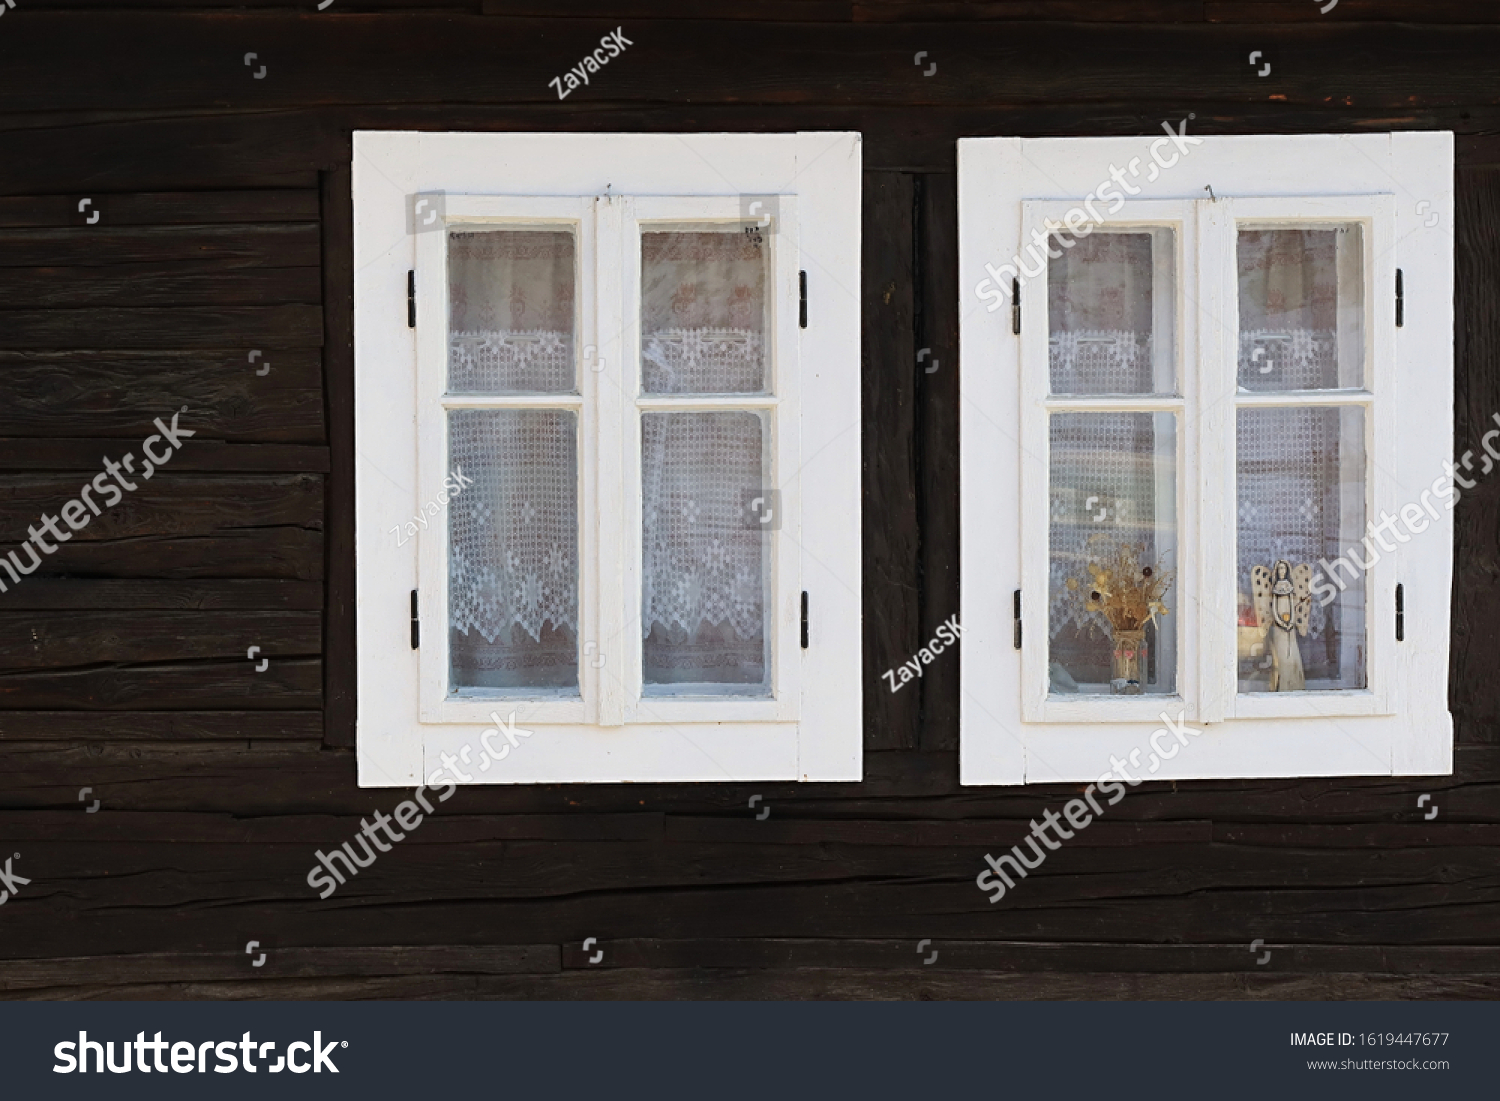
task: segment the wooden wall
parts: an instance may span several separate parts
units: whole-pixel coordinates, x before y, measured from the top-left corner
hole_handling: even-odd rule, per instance
[[[717,7],[669,0],[303,3],[193,0],[22,0],[0,20],[0,541],[5,549],[174,409],[196,433],[169,465],[0,599],[0,847],[30,881],[0,911],[0,992],[9,997],[1496,997],[1500,987],[1500,477],[1483,483],[1459,507],[1451,704],[1460,734],[1455,776],[1424,780],[1210,782],[1144,785],[995,907],[973,884],[985,852],[1009,846],[1068,788],[964,789],[957,786],[957,661],[949,657],[894,697],[881,679],[957,608],[957,310],[954,142],[960,135],[1146,134],[1193,111],[1197,133],[1454,129],[1459,136],[1457,450],[1475,447],[1500,398],[1500,11],[1487,0],[1343,0],[1325,16],[1313,0],[993,0],[989,2],[794,0]],[[620,130],[858,129],[865,135],[864,346],[866,779],[858,785],[561,786],[466,790],[327,902],[304,882],[316,849],[340,844],[399,793],[356,788],[353,756],[352,427],[350,131],[357,128]],[[548,83],[617,25],[634,44],[588,86],[559,103]],[[1258,79],[1245,58],[1255,48],[1274,66]],[[607,950],[596,966],[580,950],[587,936]],[[772,815],[758,822],[746,801],[757,792]],[[1265,966],[1248,949],[1257,937],[1274,949]],[[269,954],[257,969],[243,947],[253,939]],[[1440,815],[1426,821],[1417,794],[1431,793]],[[263,674],[244,655],[252,644],[271,662]]]

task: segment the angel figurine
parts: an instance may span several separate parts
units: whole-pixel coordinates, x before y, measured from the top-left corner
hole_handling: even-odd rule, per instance
[[[1278,560],[1271,569],[1259,565],[1252,567],[1251,574],[1255,614],[1258,625],[1268,631],[1268,639],[1273,665],[1269,681],[1269,691],[1300,691],[1306,688],[1304,670],[1296,635],[1307,635],[1310,618],[1310,590],[1312,570],[1308,563],[1293,567],[1285,560]]]

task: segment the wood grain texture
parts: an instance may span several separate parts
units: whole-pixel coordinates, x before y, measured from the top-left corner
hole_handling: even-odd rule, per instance
[[[912,177],[903,173],[867,173],[864,193],[862,279],[864,304],[862,357],[864,496],[862,510],[865,584],[864,619],[864,694],[865,744],[867,749],[913,748],[917,743],[921,698],[917,691],[893,692],[881,674],[910,660],[922,645],[918,570],[919,538],[916,508],[916,393],[913,312],[914,219],[916,214]]]
[[[340,0],[337,11],[294,10],[279,0],[33,0],[6,18],[0,53],[7,75],[0,132],[0,552],[183,405],[193,436],[164,469],[0,597],[0,828],[32,882],[4,908],[0,998],[1494,998],[1500,995],[1500,678],[1500,488],[1486,482],[1458,507],[1451,700],[1461,740],[1452,777],[1144,783],[993,906],[973,882],[985,862],[1080,792],[1074,784],[999,790],[958,786],[957,663],[937,664],[894,696],[879,673],[909,658],[957,606],[957,315],[954,141],[963,135],[1146,135],[1192,111],[1197,133],[1457,131],[1458,448],[1475,447],[1500,399],[1500,111],[1494,6],[1443,0],[1344,0],[1325,18],[1308,2],[790,0],[706,11],[682,1]],[[866,750],[860,784],[555,785],[458,789],[398,845],[324,902],[305,880],[313,861],[411,793],[357,788],[354,767],[350,133],[355,129],[625,131],[861,130],[865,154],[863,368]],[[559,103],[546,82],[621,21],[635,45],[586,88]],[[1274,59],[1274,78],[1249,78],[1242,57],[1256,47]],[[254,936],[269,952],[253,972],[242,945]],[[257,82],[240,62],[253,48],[269,68]],[[1274,950],[1263,968],[1247,949],[1256,937]],[[924,78],[911,57],[925,48],[938,73]],[[588,963],[583,937],[599,937],[605,960]],[[250,644],[271,661],[256,674]]]
[[[8,397],[0,406],[0,435],[7,437],[80,438],[132,438],[137,444],[153,431],[153,420],[188,405],[183,426],[195,432],[189,451],[211,441],[321,444],[326,440],[319,354],[315,347],[288,348],[259,341],[246,347],[226,349],[131,351],[0,351],[0,376]]]
[[[1213,98],[1245,104],[1274,100],[1316,107],[1335,99],[1368,107],[1500,102],[1490,62],[1500,41],[1500,27],[1347,23],[1256,24],[1254,39],[1275,65],[1271,78],[1259,80],[1244,59],[1252,47],[1241,27],[1215,24],[1049,23],[928,23],[918,45],[905,25],[670,20],[653,22],[589,85],[572,94],[579,105],[675,102],[691,86],[693,102],[755,102],[765,104],[841,104],[1110,103],[1128,99],[1175,106]],[[538,20],[443,14],[192,13],[38,13],[17,21],[0,42],[10,111],[198,110],[207,102],[252,111],[392,103],[557,103],[550,81],[595,46],[604,30]],[[940,64],[939,77],[924,78],[912,59],[923,48]],[[256,80],[242,59],[251,40],[268,75]]]
[[[1454,514],[1455,568],[1449,690],[1451,707],[1455,715],[1494,730],[1500,723],[1500,693],[1494,683],[1495,654],[1500,653],[1500,477],[1477,477],[1487,459],[1482,446],[1483,435],[1497,426],[1493,419],[1500,407],[1500,297],[1500,168],[1461,171],[1456,182],[1455,351],[1457,364],[1454,455],[1463,476],[1477,484],[1473,490],[1463,489]],[[1474,471],[1464,475],[1463,456],[1468,451],[1478,457],[1469,464]],[[1461,733],[1472,737],[1473,724],[1460,726]]]
[[[327,636],[324,658],[325,736],[331,746],[354,747],[356,739],[357,698],[356,607],[354,476],[356,450],[354,434],[354,311],[353,222],[352,171],[342,166],[323,175],[321,193],[324,264],[324,390],[327,396],[329,454],[325,551],[328,622],[336,627]]]

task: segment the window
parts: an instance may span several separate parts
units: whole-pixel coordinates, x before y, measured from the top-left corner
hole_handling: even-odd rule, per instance
[[[357,133],[355,140],[357,504],[360,782],[367,786],[416,784],[449,761],[476,783],[654,780],[856,780],[860,777],[859,439],[858,287],[860,166],[858,135],[570,135]]]
[[[1189,137],[1185,120],[1157,138],[962,140],[959,158],[962,301],[962,782],[972,784],[1095,780],[1135,746],[1141,778],[1426,774],[1451,772],[1452,726],[1446,707],[1452,539],[1452,135]],[[1149,741],[1186,723],[1191,733]]]

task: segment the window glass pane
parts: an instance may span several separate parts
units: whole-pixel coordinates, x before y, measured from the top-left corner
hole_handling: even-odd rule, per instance
[[[769,248],[760,234],[748,234],[737,227],[707,227],[642,234],[642,299],[641,354],[643,391],[654,394],[763,392],[766,378]]]
[[[1375,540],[1366,546],[1364,411],[1359,407],[1243,409],[1238,412],[1238,656],[1240,692],[1357,689],[1366,687],[1365,569],[1375,564],[1384,552]]]
[[[1055,256],[1048,264],[1049,360],[1052,393],[1056,394],[1107,394],[1171,393],[1175,390],[1174,321],[1175,288],[1173,231],[1165,228],[1133,232],[1095,232],[1086,237],[1052,235],[1049,244]]]
[[[1238,375],[1240,387],[1250,391],[1350,388],[1363,386],[1364,317],[1362,228],[1358,223],[1326,228],[1243,229],[1238,232],[1239,324]]]
[[[1182,613],[1178,600],[1176,540],[1176,419],[1172,413],[1120,412],[1053,413],[1050,420],[1050,464],[1049,682],[1052,695],[1172,693],[1176,690],[1177,623]]]
[[[461,696],[500,693],[578,695],[578,589],[577,420],[573,411],[548,409],[450,410],[449,415],[450,469],[473,481],[449,501],[449,605],[450,691]]]
[[[725,410],[721,412],[647,412],[642,414],[643,518],[643,677],[645,694],[769,695],[769,648],[770,530],[779,523],[772,509],[751,506],[757,496],[774,504],[765,465],[769,450],[763,413]]]
[[[449,391],[456,393],[563,393],[575,390],[575,253],[573,233],[566,230],[504,230],[450,231],[448,242],[449,307]]]

